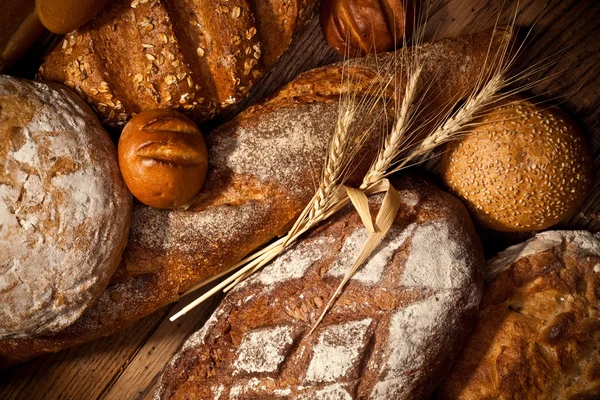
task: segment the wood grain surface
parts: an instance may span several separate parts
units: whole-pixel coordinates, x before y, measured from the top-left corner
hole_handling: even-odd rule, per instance
[[[429,9],[427,39],[476,32],[492,26],[500,15],[501,22],[509,21],[518,3],[518,24],[532,30],[521,64],[521,68],[546,59],[557,61],[549,71],[531,79],[557,75],[533,89],[532,94],[561,106],[579,121],[587,133],[594,153],[596,179],[593,192],[578,212],[558,228],[600,230],[600,153],[600,2],[593,0],[519,1],[445,0],[433,0],[422,4],[422,10]],[[36,359],[0,373],[0,399],[76,399],[150,399],[162,369],[189,335],[201,327],[216,305],[218,298],[199,307],[174,324],[167,318],[193,298],[194,294],[176,304],[159,311],[117,335]],[[340,60],[339,56],[330,49],[325,42],[315,19],[280,60],[276,68],[256,86],[251,96],[238,107],[210,124],[215,125],[231,117],[237,112],[271,93],[296,76],[299,72]],[[520,241],[529,235],[509,235],[480,230],[488,256],[511,243]],[[40,60],[35,54],[13,68],[12,73],[28,77],[35,69],[31,66]]]

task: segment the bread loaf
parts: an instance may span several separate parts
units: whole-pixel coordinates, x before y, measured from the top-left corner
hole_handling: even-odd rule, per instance
[[[477,325],[462,354],[439,391],[438,398],[455,400],[506,399],[517,398],[526,400],[585,399],[600,399],[600,237],[585,231],[550,231],[541,233],[527,242],[510,247],[488,262],[487,279]]]
[[[187,113],[196,123],[209,119],[218,112],[241,100],[264,73],[271,68],[292,40],[292,36],[310,20],[317,5],[317,0],[230,0],[176,0],[166,1],[114,0],[98,16],[78,30],[67,35],[61,43],[49,54],[40,70],[41,78],[62,83],[74,89],[97,111],[104,123],[113,126],[121,126],[134,114],[144,110],[156,108],[174,108]]]
[[[480,300],[484,263],[481,245],[465,209],[458,200],[422,180],[405,178],[392,183],[401,190],[402,204],[391,230],[367,262],[352,279],[332,309],[311,336],[307,335],[324,306],[357,256],[368,235],[357,213],[349,206],[329,223],[300,242],[226,296],[202,330],[193,335],[165,370],[156,399],[316,399],[426,399],[441,380],[460,349]],[[371,198],[372,215],[377,212],[383,196],[379,195]]]
[[[206,136],[210,165],[204,188],[188,210],[158,210],[143,206],[134,206],[130,239],[121,264],[109,286],[91,309],[71,327],[56,335],[39,337],[34,340],[0,340],[0,365],[7,365],[50,351],[55,351],[116,332],[165,305],[178,300],[179,296],[198,283],[228,269],[253,250],[287,231],[314,193],[314,183],[318,182],[326,150],[337,119],[339,95],[347,88],[340,85],[342,66],[338,64],[304,73],[266,102],[247,110],[231,121]],[[496,51],[505,38],[499,36],[490,43],[490,32],[455,39],[446,39],[424,46],[420,54],[423,67],[422,78],[427,81],[435,77],[438,83],[430,89],[431,103],[463,97],[477,81],[479,74],[486,64],[487,51]],[[347,72],[355,75],[358,90],[374,81],[386,81],[390,71],[381,69],[383,64],[393,69],[393,59],[402,62],[405,53],[400,51],[394,54],[379,55],[377,62],[372,58],[356,60]],[[355,171],[358,177],[370,161],[368,152]],[[379,143],[377,139],[366,143],[371,149]]]
[[[0,329],[0,337],[27,337],[61,331],[79,318],[105,288],[118,265],[127,241],[131,214],[131,197],[125,186],[118,169],[115,147],[88,106],[76,95],[60,85],[28,81],[0,75],[0,182]]]

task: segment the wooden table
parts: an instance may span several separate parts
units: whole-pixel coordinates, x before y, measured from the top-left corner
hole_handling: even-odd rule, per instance
[[[37,359],[3,372],[0,378],[0,399],[150,399],[162,369],[189,335],[200,328],[217,303],[218,299],[203,305],[175,323],[169,322],[167,318],[188,302],[188,298],[179,303],[160,310],[119,334]],[[546,74],[563,71],[559,76],[535,88],[534,93],[557,102],[579,120],[586,130],[594,151],[595,173],[598,177],[600,137],[600,2],[593,0],[564,0],[560,1],[524,0],[520,2],[519,25],[530,26],[547,4],[544,14],[535,24],[530,44],[524,55],[523,65],[528,65],[563,51],[558,56],[558,62]],[[502,8],[500,0],[433,0],[430,4],[427,37],[453,36],[463,33],[480,31],[493,25]],[[272,92],[302,71],[341,59],[324,43],[316,18],[281,59],[276,69],[256,87],[251,98],[244,102],[243,108]],[[576,215],[561,225],[559,228],[600,230],[600,179],[597,178],[592,193]],[[510,243],[522,240],[526,235],[505,235],[487,231],[480,231],[489,255]],[[506,0],[501,20],[507,22],[514,8],[511,0]]]

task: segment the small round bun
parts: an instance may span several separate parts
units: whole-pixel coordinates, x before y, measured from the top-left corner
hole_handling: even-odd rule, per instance
[[[398,45],[402,44],[404,36],[411,33],[414,8],[413,0],[322,0],[320,8],[320,23],[321,29],[328,43],[335,51],[344,56],[354,57],[393,50]]]
[[[467,203],[473,215],[482,225],[498,231],[514,232],[546,229],[572,214],[583,202],[590,190],[592,179],[592,159],[589,146],[577,125],[561,110],[537,105],[520,97],[511,96],[476,122],[476,128],[463,139],[447,145],[441,164],[441,176],[447,186]]]
[[[17,338],[58,332],[75,322],[103,291],[118,266],[127,241],[131,218],[131,198],[118,169],[116,148],[88,106],[76,95],[60,85],[40,83],[0,75],[0,161],[2,165],[0,184],[0,312],[0,338]]]
[[[204,182],[207,173],[208,155],[205,142],[200,131],[194,122],[177,111],[169,109],[155,109],[142,112],[130,120],[123,130],[118,144],[119,163],[125,182],[132,193],[140,202],[155,208],[175,208],[186,204],[198,194]]]

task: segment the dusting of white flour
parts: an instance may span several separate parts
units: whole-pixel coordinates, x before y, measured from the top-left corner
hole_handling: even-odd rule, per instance
[[[368,318],[360,321],[352,321],[337,325],[328,326],[322,330],[314,347],[312,357],[305,378],[305,382],[315,382],[319,383],[328,382],[335,382],[346,376],[356,364],[366,344],[365,338],[367,330],[371,323],[372,319]]]
[[[465,268],[467,251],[462,243],[457,242],[446,221],[438,220],[419,226],[414,230],[410,252],[405,268],[401,284],[408,286],[424,287],[437,289],[462,287],[469,276],[469,269]]]
[[[381,279],[385,268],[389,263],[391,259],[410,235],[416,225],[412,224],[403,229],[394,224],[383,240],[366,263],[362,265],[352,279],[371,284],[377,284]],[[357,258],[368,237],[368,231],[363,227],[358,228],[347,237],[337,258],[331,265],[328,271],[328,275],[338,277],[344,276]]]
[[[240,345],[237,350],[237,357],[233,364],[234,375],[241,372],[248,373],[275,372],[283,360],[287,350],[292,343],[292,336],[293,328],[289,326],[278,326],[278,327],[263,329],[249,332],[244,336]]]

